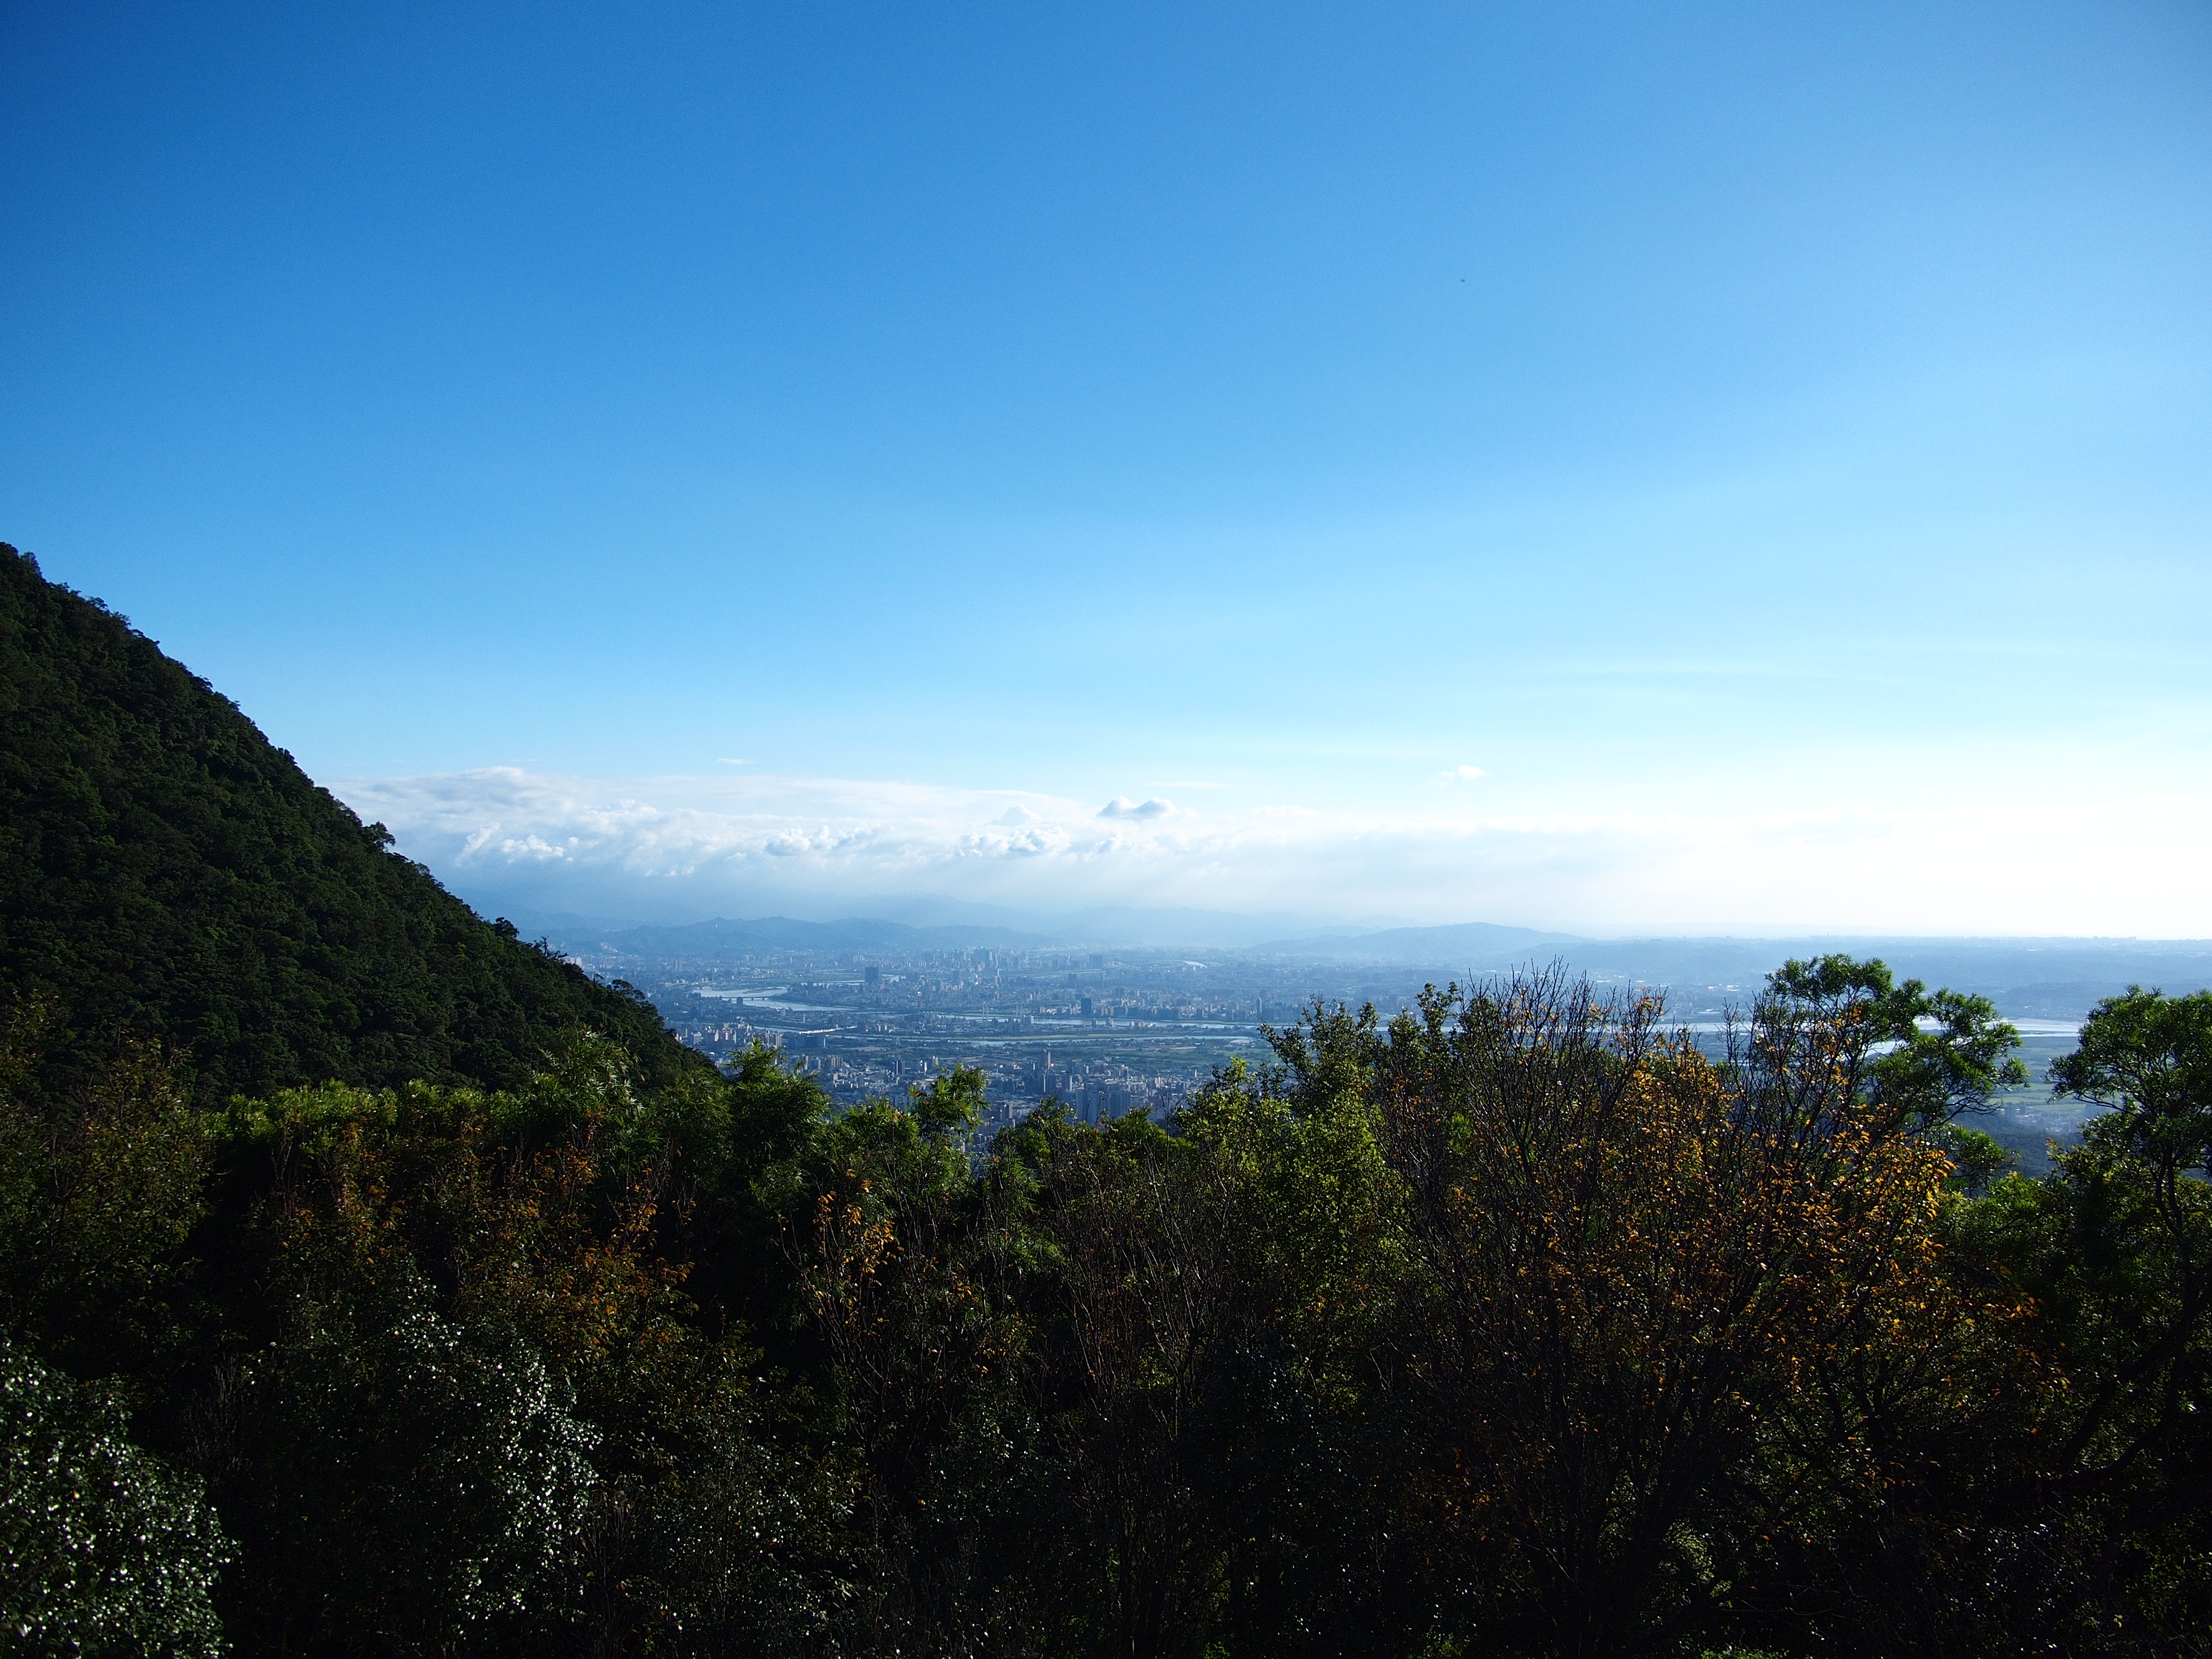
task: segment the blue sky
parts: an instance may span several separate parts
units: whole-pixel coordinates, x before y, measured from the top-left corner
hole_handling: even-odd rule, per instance
[[[2212,935],[2212,15],[2198,4],[2066,6],[10,8],[0,15],[0,535],[123,611],[235,699],[307,767],[472,896],[607,915],[836,914],[890,895],[1042,908],[1120,902],[1577,927],[1786,926]]]

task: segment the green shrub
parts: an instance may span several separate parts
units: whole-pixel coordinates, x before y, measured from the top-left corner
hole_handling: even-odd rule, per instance
[[[41,1364],[17,1344],[0,1337],[0,1641],[13,1653],[64,1656],[221,1654],[224,1644],[211,1597],[228,1546],[198,1483],[128,1440],[124,1408],[110,1395]]]

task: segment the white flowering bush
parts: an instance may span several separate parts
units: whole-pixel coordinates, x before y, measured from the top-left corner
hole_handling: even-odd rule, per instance
[[[415,1306],[383,1331],[331,1333],[295,1349],[278,1362],[268,1425],[283,1455],[272,1462],[274,1518],[298,1517],[280,1552],[300,1556],[295,1583],[318,1589],[323,1631],[342,1645],[386,1651],[454,1651],[505,1644],[525,1630],[561,1626],[574,1611],[574,1582],[596,1478],[588,1456],[597,1439],[533,1352],[518,1343],[483,1340],[426,1307]]]
[[[124,1409],[111,1395],[40,1363],[18,1344],[0,1337],[0,1650],[35,1656],[219,1655],[225,1650],[213,1595],[227,1553],[226,1541],[198,1482],[129,1440]]]

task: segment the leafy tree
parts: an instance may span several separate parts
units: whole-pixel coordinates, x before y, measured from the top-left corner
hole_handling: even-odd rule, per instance
[[[2191,1170],[2212,1173],[2212,991],[2173,999],[2135,986],[2124,996],[2102,1000],[2083,1026],[2077,1051],[2054,1062],[2051,1078],[2061,1092],[2113,1108],[2088,1130],[2092,1144],[2110,1154],[2132,1158],[2146,1166],[2164,1200],[2178,1191],[2178,1176]]]
[[[662,1222],[677,1148],[669,1127],[635,1091],[618,1050],[586,1040],[517,1097],[422,1086],[381,1094],[332,1085],[234,1107],[223,1127],[227,1162],[270,1170],[275,1183],[250,1211],[240,1242],[258,1247],[276,1319],[270,1340],[238,1354],[203,1407],[202,1451],[246,1547],[245,1570],[227,1600],[234,1630],[277,1651],[497,1651],[575,1638],[673,1652],[789,1650],[821,1632],[836,1581],[823,1566],[821,1539],[836,1495],[775,1444],[757,1397],[756,1358],[739,1333],[702,1330]],[[697,1104],[678,1099],[678,1120],[695,1121]]]
[[[1929,1133],[1928,1139],[1948,1155],[1955,1169],[1952,1184],[1967,1195],[1979,1197],[1986,1193],[1993,1181],[2016,1164],[2015,1154],[1992,1136],[1964,1124],[1954,1122],[1940,1126]]]
[[[1819,1121],[1816,1132],[1765,1111],[1750,1117],[1688,1042],[1664,1036],[1650,1002],[1609,1009],[1567,982],[1540,980],[1462,1004],[1434,996],[1394,1034],[1391,1134],[1410,1175],[1433,1304],[1420,1370],[1437,1478],[1426,1503],[1451,1537],[1477,1626],[1508,1647],[1572,1652],[1632,1650],[1708,1617],[1751,1533],[1781,1524],[1781,1506],[1761,1492],[1800,1483],[1765,1468],[1768,1425],[1788,1407],[1794,1384],[1846,1334],[1837,1271],[1881,1260],[1927,1175],[1863,1137],[1841,1097],[1797,1085],[1789,1097]],[[1844,1205],[1824,1205],[1807,1159],[1861,1176]]]
[[[1025,1149],[1037,1176],[1039,1214],[1056,1268],[1034,1316],[1040,1334],[1045,1425],[1066,1472],[1071,1518],[1082,1539],[1095,1640],[1110,1652],[1198,1653],[1214,1627],[1223,1589],[1221,1462],[1237,1425],[1224,1412],[1224,1375],[1245,1315],[1233,1258],[1235,1228],[1224,1167],[1200,1145],[1167,1136],[1142,1114],[1088,1130],[1056,1114],[1041,1121]]]
[[[1831,1079],[1878,1113],[1886,1124],[1927,1130],[1985,1106],[1995,1091],[2028,1082],[2026,1066],[2014,1057],[2020,1036],[1985,998],[1942,989],[1931,992],[1917,979],[1898,982],[1883,962],[1832,954],[1806,961],[1790,960],[1770,976],[1754,1014],[1754,1043],[1796,1054],[1788,1074],[1798,1084],[1826,1087]]]
[[[1333,1337],[1359,1355],[1329,1395],[1342,1414],[1297,1452],[1321,1455],[1357,1421],[1397,1480],[1343,1487],[1342,1517],[1370,1529],[1310,1576],[1349,1585],[1352,1562],[1388,1557],[1393,1537],[1421,1540],[1404,1577],[1427,1581],[1418,1596],[1370,1583],[1359,1606],[1371,1629],[1511,1652],[1632,1651],[1734,1633],[1804,1639],[1803,1607],[1821,1606],[1847,1628],[1866,1610],[1818,1564],[1851,1547],[1941,1447],[1989,1430],[1981,1331],[2000,1330],[2014,1297],[1945,1276],[1937,1197],[1948,1165],[1911,1127],[1930,1120],[1878,1070],[1888,1037],[1863,1005],[1887,992],[1879,966],[1829,963],[1830,988],[1808,974],[1761,1003],[1732,1065],[1715,1069],[1646,1002],[1612,1004],[1558,976],[1425,996],[1419,1010],[1383,1027],[1372,1015],[1322,1009],[1277,1043],[1283,1070],[1230,1100],[1194,1103],[1191,1126],[1278,1125],[1225,1138],[1249,1149],[1304,1142],[1270,1206],[1276,1285],[1302,1285],[1337,1317],[1297,1321],[1300,1350],[1325,1377]],[[1923,1048],[1910,1081],[1966,1072]],[[1972,1042],[1975,1010],[1948,1030]]]
[[[1051,1478],[1038,1469],[1039,1446],[1017,1389],[1028,1335],[1011,1282],[1034,1261],[1036,1243],[1024,1224],[1031,1182],[1019,1163],[994,1158],[978,1174],[965,1146],[983,1106],[983,1077],[963,1067],[910,1091],[905,1109],[874,1101],[826,1121],[792,1170],[784,1235],[811,1330],[822,1345],[834,1436],[853,1462],[866,1584],[854,1613],[854,1640],[884,1648],[963,1651],[998,1648],[1054,1616],[1031,1598],[1048,1587],[1019,1572],[1036,1540],[1034,1492]]]
[[[1218,1166],[1207,1178],[1218,1189],[1234,1283],[1195,1420],[1204,1431],[1206,1458],[1185,1449],[1208,1494],[1220,1584],[1219,1637],[1234,1652],[1418,1650],[1437,1625],[1436,1595],[1427,1571],[1435,1556],[1407,1510],[1422,1454],[1410,1401],[1408,1331],[1425,1308],[1407,1182],[1388,1152],[1385,1099],[1374,1081],[1388,1048],[1374,1012],[1315,1005],[1304,1025],[1274,1034],[1278,1062],[1255,1071],[1235,1060],[1177,1118],[1179,1137],[1202,1145]]]
[[[2111,1108],[2086,1126],[2081,1147],[2061,1156],[2057,1173],[2045,1182],[2004,1182],[1964,1219],[1964,1243],[1998,1262],[2036,1297],[2031,1336],[2052,1376],[2034,1431],[2039,1452],[2033,1483],[2017,1501],[2034,1580],[2021,1590],[2047,1632],[2080,1650],[2154,1654],[2198,1651],[2212,1623],[2212,1188],[2199,1178],[2212,1136],[2212,993],[2172,998],[2138,988],[2100,1004],[2082,1028],[2078,1048],[2051,1068],[2060,1090]]]
[[[89,1376],[128,1374],[143,1383],[156,1376],[185,1339],[170,1300],[186,1276],[185,1243],[206,1207],[204,1188],[209,1161],[204,1135],[170,1060],[149,1044],[119,1039],[103,1063],[55,1090],[44,1085],[42,1061],[53,1022],[52,1005],[36,999],[17,1002],[0,1027],[0,1323],[40,1344],[46,1355]]]

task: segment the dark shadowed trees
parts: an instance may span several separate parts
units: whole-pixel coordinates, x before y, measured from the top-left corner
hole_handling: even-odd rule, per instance
[[[516,1089],[573,1030],[586,1026],[624,1042],[648,1084],[706,1066],[666,1034],[651,1007],[481,919],[305,774],[233,704],[103,606],[43,579],[30,557],[0,544],[0,984],[52,1009],[43,1060],[59,1087],[97,1071],[118,1036],[159,1042],[182,1063],[179,1081],[199,1105],[335,1079],[381,1088],[416,1080]]]

